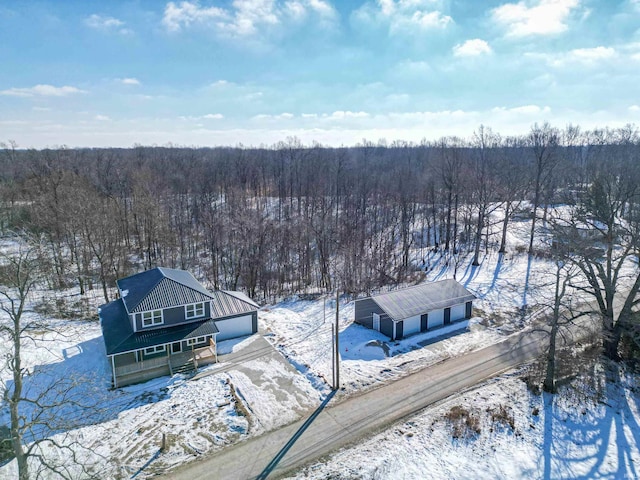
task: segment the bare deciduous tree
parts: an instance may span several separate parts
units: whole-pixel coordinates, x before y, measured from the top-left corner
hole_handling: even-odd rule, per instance
[[[95,408],[94,399],[80,398],[74,388],[81,379],[42,374],[38,378],[38,385],[27,383],[33,373],[24,364],[23,348],[28,342],[34,343],[36,337],[47,331],[47,326],[38,320],[30,308],[34,291],[41,278],[41,264],[43,260],[39,246],[32,243],[25,244],[23,238],[8,247],[11,251],[0,254],[0,337],[9,343],[2,360],[12,376],[10,381],[0,383],[0,390],[9,410],[11,452],[16,461],[19,480],[27,480],[40,477],[43,472],[48,471],[62,478],[72,478],[80,472],[84,477],[91,478],[98,475],[81,458],[84,448],[75,441],[67,439],[65,434],[74,426],[74,422],[81,422],[80,416],[69,413],[76,408]]]

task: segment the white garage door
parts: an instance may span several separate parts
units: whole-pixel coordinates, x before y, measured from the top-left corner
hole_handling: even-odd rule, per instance
[[[403,338],[413,334],[420,332],[420,328],[421,324],[420,319],[420,315],[412,317],[403,320]]]
[[[252,334],[252,315],[248,315],[226,320],[221,320],[214,322],[219,331],[217,337],[217,341],[220,341],[228,339]]]
[[[461,305],[456,305],[452,307],[451,308],[451,321],[454,321],[459,320],[465,318],[466,314],[465,304],[459,304]]]
[[[437,310],[428,312],[428,329],[434,328],[440,326],[444,324],[444,310]]]

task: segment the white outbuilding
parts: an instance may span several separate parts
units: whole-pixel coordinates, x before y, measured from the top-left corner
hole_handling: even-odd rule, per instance
[[[471,318],[472,314],[473,301],[477,297],[455,280],[450,279],[434,282],[430,282],[361,299],[355,301],[355,322],[372,329],[379,331],[394,340],[401,339],[410,335],[429,330],[466,318]]]

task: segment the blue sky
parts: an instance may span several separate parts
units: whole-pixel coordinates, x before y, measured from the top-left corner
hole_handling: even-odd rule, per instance
[[[268,145],[295,135],[306,144],[351,145],[361,141],[436,139],[444,135],[470,136],[481,123],[505,135],[525,133],[533,123],[547,121],[559,128],[571,123],[587,128],[640,124],[640,0],[525,0],[519,1],[439,0],[349,0],[101,1],[4,1],[0,7],[0,141],[15,141],[19,147],[165,145]]]

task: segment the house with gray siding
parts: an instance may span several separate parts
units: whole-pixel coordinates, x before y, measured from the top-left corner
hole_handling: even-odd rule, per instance
[[[158,267],[118,280],[117,285],[120,298],[100,307],[99,314],[106,352],[112,371],[113,386],[118,387],[177,372],[196,369],[200,365],[217,361],[216,342],[257,333],[257,311],[259,306],[243,293],[234,291],[218,291],[210,292],[187,271]]]
[[[355,322],[369,328],[379,331],[393,340],[401,339],[413,334],[424,332],[445,325],[458,320],[471,318],[473,302],[476,297],[455,280],[450,279],[434,282],[429,282],[414,286],[355,300]]]

